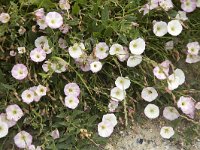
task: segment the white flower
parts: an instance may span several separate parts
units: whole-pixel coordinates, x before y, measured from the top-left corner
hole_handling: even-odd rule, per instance
[[[113,44],[110,48],[110,52],[109,50],[110,55],[119,55],[124,54],[124,50],[122,45],[118,44]]]
[[[177,36],[182,32],[183,28],[179,20],[173,20],[169,22],[167,27],[168,31],[168,33],[172,35],[173,36]]]
[[[165,126],[161,128],[160,133],[161,136],[166,139],[170,139],[174,134],[174,131],[172,127]]]
[[[17,53],[13,50],[11,51],[10,52],[10,56],[16,56]]]
[[[110,112],[114,112],[115,110],[118,106],[118,101],[114,101],[112,99],[108,105],[108,107]]]
[[[162,7],[165,11],[167,11],[172,8],[173,8],[173,4],[171,0],[159,0],[159,4],[161,8]]]
[[[200,0],[197,0],[196,2],[196,6],[199,7],[200,7]]]
[[[119,61],[123,62],[129,58],[129,52],[127,47],[125,47],[124,46],[123,51],[119,52],[121,53],[116,55],[119,60]]]
[[[134,67],[138,65],[142,62],[142,56],[140,55],[133,55],[129,57],[127,61],[127,66],[130,67]]]
[[[148,102],[152,102],[154,100],[158,97],[158,94],[156,90],[154,89],[156,88],[151,87],[147,87],[143,89],[141,93],[141,97],[146,101]]]
[[[18,105],[15,104],[7,106],[6,111],[7,119],[17,121],[24,115],[21,109]]]
[[[187,18],[186,13],[185,11],[178,11],[178,12],[175,18],[178,20],[180,20],[184,21],[188,20],[188,16]]]
[[[137,39],[133,40],[132,40],[129,45],[129,48],[132,54],[139,55],[143,53],[145,49],[145,45],[146,47],[144,39],[140,38]]]
[[[198,55],[200,48],[200,46],[198,42],[192,42],[187,44],[188,52],[189,54],[194,55]]]
[[[167,82],[168,84],[168,89],[171,90],[177,89],[181,82],[180,80],[179,82],[179,77],[174,74],[171,74],[168,78]]]
[[[79,44],[75,43],[74,45],[68,48],[69,53],[71,57],[76,58],[80,58],[83,53],[83,51],[81,47],[80,48]]]
[[[14,138],[14,142],[18,148],[25,148],[29,147],[32,143],[32,137],[28,132],[24,131],[20,131]]]
[[[75,83],[70,83],[66,84],[64,88],[64,92],[66,96],[71,95],[73,95],[77,97],[80,95],[80,90],[79,86]]]
[[[102,59],[106,58],[108,56],[108,52],[109,48],[107,44],[105,42],[101,42],[97,44],[96,45],[96,46],[94,50],[94,53],[97,58]]]
[[[179,85],[182,85],[185,81],[185,76],[184,72],[180,69],[177,68],[174,72],[175,76],[177,76],[179,79]]]
[[[108,122],[102,122],[98,124],[98,134],[102,137],[108,137],[112,134],[113,130],[114,129],[112,124]]]
[[[178,111],[177,111],[175,107],[173,107],[167,106],[169,107],[165,107],[163,111],[163,114],[164,118],[165,118],[171,121],[177,119],[180,115]]]
[[[160,22],[156,22],[153,27],[153,31],[156,36],[160,37],[164,36],[167,32],[167,23],[162,21],[158,21]]]
[[[121,88],[115,87],[112,89],[111,90],[110,95],[112,100],[119,101],[123,101],[121,100],[125,99],[126,93],[125,91],[120,89]]]
[[[113,114],[105,114],[107,115],[103,115],[102,122],[108,122],[112,124],[113,126],[113,127],[117,125],[117,119],[115,115]]]
[[[118,77],[115,82],[115,85],[122,90],[125,90],[129,88],[131,83],[128,77]]]
[[[7,123],[0,121],[0,138],[5,137],[8,133],[8,127]]]
[[[71,109],[75,109],[78,105],[79,104],[79,100],[76,96],[72,95],[68,95],[70,96],[66,96],[65,99],[65,106]]]
[[[198,55],[194,55],[188,54],[187,53],[186,62],[191,64],[192,63],[196,63],[200,61],[200,56]]]
[[[40,48],[36,48],[30,52],[31,61],[32,60],[35,62],[41,62],[45,60],[46,58],[46,54],[44,50]]]
[[[53,130],[51,133],[51,137],[52,135],[53,139],[58,139],[60,136],[59,130],[57,129]]]
[[[63,10],[69,10],[70,8],[70,4],[68,0],[60,0],[59,3],[59,7]]]
[[[37,147],[34,145],[30,145],[29,147],[28,145],[28,150],[42,150],[40,146],[37,146]]]
[[[49,45],[44,45],[44,47],[42,48],[45,52],[46,54],[50,54],[52,52],[52,48],[49,47]]]
[[[30,90],[24,90],[21,95],[22,99],[22,101],[28,104],[29,104],[34,101],[34,92]]]
[[[47,14],[45,18],[45,20],[47,24],[50,28],[55,29],[61,27],[63,23],[63,18],[59,13],[55,12],[51,12],[47,13]]]
[[[5,113],[1,113],[0,116],[0,122],[5,122],[8,126],[9,128],[14,126],[16,123],[16,121],[7,119],[7,115]]]
[[[154,119],[158,117],[159,115],[159,107],[153,104],[149,104],[145,107],[144,112],[144,114],[150,119]]]
[[[32,86],[34,87],[30,87],[29,90],[31,90],[34,94],[34,101],[37,102],[41,99],[42,96],[39,96],[36,92],[37,86]]]
[[[43,45],[48,45],[48,40],[46,36],[42,36],[38,37],[35,41],[35,46],[38,48],[42,48],[45,46]]]
[[[172,40],[165,43],[165,50],[172,50],[174,47],[174,42]]]
[[[7,13],[1,13],[0,16],[0,21],[3,23],[7,23],[10,19],[10,15]]]
[[[18,47],[17,50],[18,48],[18,53],[21,54],[25,53],[26,51],[25,47]]]
[[[90,66],[90,70],[94,73],[95,73],[101,70],[102,68],[102,63],[99,61],[95,61],[91,63]]]
[[[48,27],[45,21],[45,18],[42,18],[37,20],[37,24],[39,25],[39,29],[43,30]]]
[[[35,91],[36,92],[38,96],[45,96],[47,91],[47,88],[46,87],[42,85],[38,85]]]

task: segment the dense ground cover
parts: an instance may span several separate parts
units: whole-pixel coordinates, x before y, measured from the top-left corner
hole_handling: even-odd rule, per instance
[[[42,149],[101,149],[106,142],[107,138],[117,128],[128,125],[130,119],[146,118],[154,119],[158,117],[167,120],[166,126],[161,129],[161,137],[166,138],[184,138],[187,143],[198,137],[199,130],[199,82],[198,77],[188,81],[184,72],[186,71],[180,64],[185,64],[189,67],[198,64],[200,60],[199,52],[200,32],[200,17],[199,0],[163,1],[152,1],[148,3],[144,0],[73,0],[69,2],[63,0],[59,1],[53,0],[0,0],[0,22],[0,111],[1,115],[0,132],[0,149],[13,149],[22,148],[31,149],[30,145],[41,146]],[[184,124],[190,125],[182,131],[175,130]],[[195,71],[198,72],[198,66]]]

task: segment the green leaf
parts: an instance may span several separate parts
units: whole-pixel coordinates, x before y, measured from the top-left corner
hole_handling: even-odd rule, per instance
[[[79,3],[75,3],[72,8],[72,12],[74,15],[78,15],[78,14],[80,10],[80,8],[78,4]]]

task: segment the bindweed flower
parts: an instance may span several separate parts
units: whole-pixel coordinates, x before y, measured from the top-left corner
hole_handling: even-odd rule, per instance
[[[1,13],[0,16],[0,22],[5,23],[9,22],[10,18],[10,15],[7,13]]]
[[[101,59],[105,59],[108,55],[109,48],[107,44],[104,42],[100,42],[97,44],[96,45],[94,49],[94,54],[97,58]]]
[[[186,61],[186,62],[191,64],[192,63],[196,63],[200,61],[200,56],[198,55],[187,54]]]
[[[115,87],[112,89],[111,90],[110,95],[112,100],[117,101],[121,101],[125,99],[126,93],[125,91],[120,89],[121,88]]]
[[[110,112],[114,112],[118,106],[118,101],[114,101],[112,99],[108,105],[108,107]]]
[[[160,133],[161,136],[166,139],[170,139],[174,134],[174,131],[172,127],[165,126],[161,128]]]
[[[45,20],[48,26],[53,29],[56,29],[62,26],[63,22],[63,18],[59,13],[55,12],[51,12],[47,13],[47,14],[45,18]]]
[[[10,50],[10,56],[14,57],[14,55],[15,57],[17,53],[16,52],[12,50],[11,52]]]
[[[183,28],[179,20],[173,20],[169,22],[167,27],[168,31],[169,34],[173,36],[177,36],[182,32]]]
[[[111,123],[114,128],[117,124],[117,119],[115,115],[113,114],[105,114],[107,115],[103,115],[102,122],[107,122]]]
[[[154,104],[149,104],[145,107],[144,112],[144,114],[150,119],[154,119],[158,117],[159,115],[159,110],[158,106],[157,106]]]
[[[200,102],[198,102],[195,104],[195,108],[198,110],[200,110]]]
[[[141,93],[141,97],[146,101],[148,102],[152,102],[154,100],[158,97],[158,94],[156,90],[154,89],[156,88],[151,87],[147,87],[143,89]]]
[[[46,36],[42,36],[38,37],[35,41],[35,44],[36,48],[42,48],[46,45],[48,45],[48,40]]]
[[[16,123],[16,121],[7,119],[7,115],[5,113],[1,113],[0,116],[0,122],[5,122],[8,126],[9,128],[14,126]]]
[[[40,19],[45,17],[45,15],[44,8],[39,8],[41,9],[38,9],[34,11],[34,15],[36,16],[36,19]]]
[[[59,38],[59,39],[58,43],[60,48],[64,49],[67,48],[67,44],[66,40],[62,39],[64,38]]]
[[[181,0],[181,7],[184,11],[189,13],[194,11],[196,8],[196,0]]]
[[[142,62],[142,56],[140,55],[132,55],[128,58],[127,62],[127,66],[130,67],[134,67],[138,65]]]
[[[180,69],[177,68],[174,72],[174,75],[178,77],[179,79],[179,85],[182,85],[185,81],[185,76],[184,72]]]
[[[44,18],[41,18],[37,20],[37,24],[39,27],[39,29],[43,30],[48,27],[48,26],[45,20],[45,16]]]
[[[154,77],[155,75],[158,79],[162,80],[166,79],[169,75],[169,67],[171,63],[169,60],[166,60],[164,61],[153,69]]]
[[[37,62],[41,62],[45,60],[46,58],[46,54],[44,50],[40,48],[36,48],[30,52],[30,57],[32,61]]]
[[[150,8],[149,4],[147,4],[143,5],[143,6],[140,10],[139,8],[139,12],[142,12],[143,10],[143,15],[145,15],[149,13],[150,9]]]
[[[186,13],[185,11],[178,11],[177,15],[176,15],[175,19],[184,21],[188,20],[188,16],[187,18]]]
[[[44,47],[42,48],[45,52],[46,54],[50,54],[52,52],[52,48],[49,47],[49,45],[44,45]]]
[[[63,10],[69,10],[70,8],[70,4],[68,0],[60,0],[59,3],[59,7]]]
[[[82,54],[83,56],[83,49],[82,49],[80,44],[76,43],[74,45],[68,48],[69,53],[72,58],[80,58],[81,56]]]
[[[149,5],[149,9],[152,10],[158,7],[159,3],[159,0],[149,0],[148,5]]]
[[[47,91],[47,87],[46,87],[42,85],[38,85],[35,91],[36,92],[38,96],[45,96]]]
[[[177,89],[180,84],[181,81],[179,81],[179,77],[174,74],[171,74],[168,78],[167,82],[168,84],[168,88],[169,90],[173,90]]]
[[[59,29],[63,34],[67,34],[71,28],[68,24],[63,24]]]
[[[124,47],[124,51],[122,51],[122,53],[118,55],[117,56],[118,60],[122,62],[126,61],[129,57],[129,52],[127,47]]]
[[[21,54],[26,53],[26,48],[24,47],[18,47],[17,50],[18,48],[18,53]]]
[[[40,100],[42,96],[39,96],[36,92],[37,86],[32,86],[34,87],[30,87],[29,90],[31,90],[34,94],[34,101],[36,102],[40,101]]]
[[[34,145],[30,145],[29,147],[28,145],[28,150],[42,150],[40,146],[37,146],[37,147]]]
[[[166,11],[167,11],[172,8],[173,8],[173,4],[171,0],[159,0],[159,6],[161,7]]]
[[[60,134],[58,129],[56,129],[51,132],[51,136],[52,136],[54,140],[60,138]]]
[[[24,131],[20,131],[16,136],[15,134],[14,141],[15,145],[19,148],[28,148],[32,143],[32,137],[28,132]]]
[[[18,64],[14,65],[11,71],[12,76],[16,79],[18,80],[22,80],[27,77],[28,73],[28,71],[27,67],[23,64]]]
[[[30,90],[27,90],[23,91],[21,95],[22,99],[22,101],[28,104],[29,104],[34,101],[34,92]]]
[[[17,104],[15,104],[7,106],[6,111],[7,119],[9,120],[18,121],[20,119],[22,119],[20,118],[24,115],[22,110],[21,109]]]
[[[3,122],[0,120],[0,138],[1,138],[5,137],[8,133],[8,131],[9,127],[8,127],[7,123]]]
[[[129,45],[129,48],[132,54],[139,55],[143,53],[145,49],[145,45],[146,47],[144,39],[140,38],[137,39],[133,40],[132,40]]]
[[[197,0],[196,2],[196,6],[199,7],[200,7],[200,0]]]
[[[182,111],[184,113],[191,118],[194,118],[195,104],[195,103],[192,97],[187,97],[181,96],[178,101],[177,103],[178,109],[179,107]]]
[[[102,63],[99,61],[95,61],[91,63],[90,66],[90,70],[94,73],[95,73],[99,72],[102,68]]]
[[[122,90],[125,90],[129,88],[131,83],[128,77],[118,77],[115,82],[115,85]]]
[[[22,35],[26,32],[26,29],[22,26],[21,25],[18,31],[19,34]]]
[[[79,104],[79,100],[76,96],[72,95],[68,95],[70,96],[66,96],[65,99],[65,106],[71,109],[75,109],[78,105]]]
[[[173,107],[167,106],[169,107],[165,107],[163,111],[163,115],[165,119],[166,118],[168,120],[172,121],[176,119],[180,116],[179,112],[177,111],[175,107]]]
[[[198,55],[200,48],[200,46],[198,42],[190,42],[192,43],[188,43],[187,46],[188,50],[187,50],[189,54],[194,55]]]
[[[122,45],[115,43],[117,44],[114,44],[111,46],[109,51],[110,55],[119,55],[124,54],[124,49]]]
[[[165,43],[165,50],[172,50],[174,47],[174,42],[173,41],[169,41]]]
[[[166,35],[168,31],[167,30],[167,23],[162,21],[159,21],[155,23],[153,27],[153,31],[156,36],[161,37],[165,35],[165,33]]]
[[[78,97],[80,94],[80,90],[79,86],[75,83],[69,83],[67,84],[66,84],[64,88],[64,92],[66,96],[72,95]]]
[[[109,137],[112,133],[114,128],[112,124],[108,122],[102,122],[98,124],[98,134],[102,137]]]

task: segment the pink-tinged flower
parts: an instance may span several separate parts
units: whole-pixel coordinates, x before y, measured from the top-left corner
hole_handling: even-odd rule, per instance
[[[47,91],[47,87],[46,87],[42,85],[38,85],[35,91],[36,92],[38,96],[45,96]]]
[[[171,63],[169,60],[166,60],[160,64],[153,69],[154,77],[155,75],[158,79],[162,80],[166,79],[169,75],[169,67]]]
[[[59,39],[58,43],[60,48],[64,49],[67,48],[67,44],[66,40],[62,39],[64,38],[59,38]]]
[[[196,0],[181,0],[181,7],[184,11],[189,13],[194,11],[196,8]]]
[[[123,54],[122,52],[119,56],[118,54],[117,57],[119,60],[119,61],[123,62],[127,60],[129,57],[129,52],[127,47],[124,47],[124,49]]]
[[[159,0],[159,4],[161,8],[162,7],[165,11],[167,11],[172,8],[173,8],[173,4],[171,0]]]
[[[100,43],[96,44],[96,47],[94,49],[94,54],[97,58],[102,59],[106,58],[108,55],[109,48],[107,44],[104,42],[98,42]]]
[[[36,92],[37,86],[32,86],[34,87],[30,87],[29,90],[31,90],[34,94],[34,101],[37,102],[41,99],[42,96],[39,96]]]
[[[41,62],[45,60],[46,58],[46,54],[44,50],[40,48],[36,48],[30,52],[31,61],[32,60],[35,62]]]
[[[10,50],[10,56],[14,57],[14,55],[15,57],[17,53],[16,52],[12,50],[11,52]]]
[[[7,119],[9,120],[18,121],[20,119],[22,119],[20,118],[24,115],[22,110],[21,109],[17,104],[15,104],[7,106],[6,111]]]
[[[57,139],[60,138],[60,134],[58,129],[53,130],[51,133],[51,137],[52,135],[53,139]]]
[[[23,91],[21,95],[22,99],[22,101],[28,104],[29,104],[34,101],[34,92],[30,90],[27,90]]]
[[[67,24],[63,24],[59,29],[63,34],[67,34],[68,33],[70,28],[72,28]]]
[[[11,71],[12,76],[16,79],[18,80],[22,80],[27,77],[28,73],[28,71],[27,67],[23,64],[18,64],[14,65]]]
[[[9,129],[8,125],[4,122],[0,122],[0,138],[5,137],[8,133],[8,129]]]
[[[0,116],[0,122],[5,122],[8,126],[9,128],[12,127],[16,124],[16,121],[7,119],[7,117],[6,113],[1,113]]]
[[[28,150],[42,150],[40,146],[37,146],[37,147],[34,145],[30,145],[29,147],[28,145]]]
[[[48,13],[47,14],[45,20],[47,24],[50,28],[55,29],[61,27],[63,23],[63,18],[59,13],[55,12],[50,12]]]
[[[158,7],[159,3],[159,0],[150,0],[148,4],[149,4],[149,9],[152,10]]]
[[[44,18],[45,15],[44,8],[39,8],[41,9],[38,9],[34,11],[34,16],[35,14],[37,20],[38,19]]]
[[[119,102],[118,101],[114,101],[112,99],[108,105],[109,110],[110,112],[114,112],[118,106]]]
[[[67,84],[66,84],[64,88],[64,92],[66,96],[71,95],[78,97],[80,94],[80,90],[79,86],[75,83],[69,83]]]
[[[78,105],[79,104],[79,100],[76,96],[72,95],[68,95],[70,96],[66,96],[65,99],[65,106],[71,109],[75,109]]]
[[[195,103],[192,97],[187,97],[181,96],[178,101],[177,104],[178,108],[180,108],[183,112],[184,113],[191,118],[194,118],[195,110]]]
[[[187,44],[188,52],[189,54],[194,55],[198,55],[200,48],[200,46],[198,42],[192,42]]]
[[[63,10],[69,10],[70,8],[70,4],[68,0],[60,0],[59,3],[59,7]]]
[[[141,93],[141,97],[146,101],[148,102],[152,102],[154,100],[158,97],[158,94],[155,88],[151,87],[147,87],[143,89]]]
[[[19,148],[28,148],[32,143],[32,137],[28,132],[24,131],[20,131],[16,136],[15,134],[14,141],[15,145]]]
[[[167,106],[169,107],[165,107],[163,111],[163,114],[164,118],[168,119],[168,120],[172,121],[176,119],[180,116],[179,112],[177,111],[175,107],[173,107]]]
[[[113,114],[109,114],[103,115],[102,120],[102,122],[108,122],[112,124],[114,128],[117,124],[117,120],[116,116],[112,113]]]
[[[46,44],[46,46],[49,45],[48,42],[47,36],[42,36],[38,37],[35,41],[35,43],[34,43],[36,48],[43,48]]]
[[[37,25],[39,25],[39,29],[43,30],[48,27],[46,23],[45,18],[41,18],[37,20]]]
[[[195,108],[198,110],[200,110],[200,102],[198,102],[195,104]]]
[[[98,134],[102,137],[109,137],[112,133],[114,128],[112,124],[108,122],[102,122],[98,124]]]
[[[3,23],[7,23],[10,19],[10,15],[7,13],[1,13],[0,16],[0,21]]]
[[[187,53],[186,62],[191,64],[192,63],[196,63],[200,61],[200,56],[198,55],[194,55],[188,54]]]
[[[143,15],[146,15],[148,12],[149,14],[150,8],[149,4],[145,4],[140,10],[139,8],[139,12],[142,12],[143,10]]]

